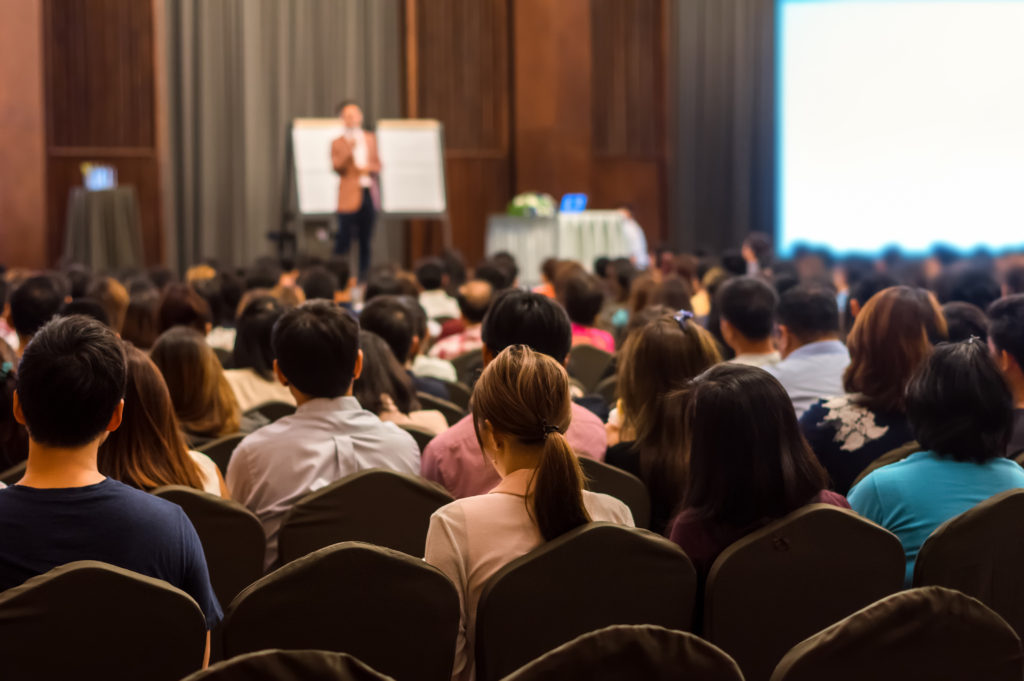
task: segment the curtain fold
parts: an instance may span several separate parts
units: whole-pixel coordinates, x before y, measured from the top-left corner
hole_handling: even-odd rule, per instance
[[[279,228],[282,209],[286,130],[291,118],[333,116],[337,101],[353,98],[362,104],[369,127],[378,119],[400,117],[402,112],[402,27],[401,0],[165,0],[164,16],[170,170],[164,189],[168,264],[181,270],[201,258],[212,257],[227,265],[246,265],[259,256],[276,252],[267,235]],[[376,231],[375,260],[400,260],[404,255],[404,234],[399,224],[379,223]]]

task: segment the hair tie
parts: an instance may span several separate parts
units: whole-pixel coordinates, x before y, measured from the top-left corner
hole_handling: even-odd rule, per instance
[[[564,434],[558,426],[548,425],[546,421],[542,423],[543,434],[543,438],[545,441],[550,434],[555,433]]]

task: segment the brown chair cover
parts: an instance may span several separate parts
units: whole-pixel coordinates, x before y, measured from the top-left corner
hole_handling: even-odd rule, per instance
[[[262,577],[265,552],[265,536],[260,522],[256,516],[239,503],[184,486],[165,486],[153,490],[153,494],[180,505],[193,524],[202,544],[213,589],[222,606],[226,607],[240,591]]]
[[[479,371],[483,369],[483,358],[481,350],[474,350],[462,354],[452,359],[451,362],[456,370],[457,377],[459,382],[470,387],[474,385]]]
[[[737,663],[720,649],[692,634],[649,625],[616,625],[583,635],[538,658],[506,677],[503,681],[562,681],[566,679],[586,679],[590,681],[692,681],[744,681]]]
[[[207,442],[198,448],[198,450],[210,457],[217,465],[223,475],[227,475],[228,464],[235,449],[244,438],[246,434],[240,433],[236,433]]]
[[[418,477],[383,469],[370,469],[349,476],[300,499],[285,515],[279,532],[279,550],[281,565],[318,549],[345,541],[358,541],[389,548],[417,557],[424,556],[426,536],[431,516],[438,508],[452,502],[453,498],[439,487]]]
[[[780,662],[771,677],[771,681],[949,681],[1020,681],[1024,670],[1021,641],[1009,625],[981,602],[955,591],[938,587],[927,587],[908,590],[885,598],[834,624],[795,646]]]
[[[593,392],[605,374],[613,358],[610,353],[590,345],[578,345],[573,347],[569,355],[568,370],[569,375],[579,380],[584,386],[587,392]]]
[[[283,566],[241,592],[225,613],[223,641],[227,657],[265,649],[324,650],[348,653],[381,672],[402,680],[448,681],[452,670],[460,608],[455,588],[444,574],[421,560],[389,549],[349,541],[323,549]]]
[[[281,650],[267,650],[238,656],[186,677],[183,681],[395,681],[392,677],[381,674],[350,655],[316,650],[289,651]]]
[[[0,594],[0,677],[13,681],[24,679],[54,681],[98,679],[105,681],[174,681],[202,667],[206,643],[206,621],[202,611],[190,596],[165,582],[97,561],[78,561],[52,569]]]
[[[285,402],[275,401],[270,401],[258,405],[246,411],[246,415],[251,415],[258,414],[262,416],[272,423],[281,418],[294,414],[297,408],[296,405]]]
[[[1018,489],[998,494],[943,524],[932,533],[923,545],[915,563],[914,586],[938,585],[954,589],[978,599],[994,610],[1008,622],[1020,636],[1024,633],[1024,590],[1020,587],[1024,574],[1024,490]]]
[[[628,472],[607,464],[585,457],[578,457],[585,476],[587,489],[594,492],[607,494],[624,502],[631,510],[635,526],[647,530],[650,525],[651,504],[648,491],[643,481]]]
[[[765,681],[782,656],[797,642],[863,607],[902,588],[905,570],[905,556],[898,537],[851,512],[830,505],[814,504],[802,508],[734,543],[717,558],[709,573],[706,586],[703,636],[735,658],[748,681]]]
[[[858,474],[850,488],[860,482],[870,473],[884,466],[900,461],[917,452],[922,451],[922,447],[915,441],[913,441],[895,449],[889,451],[877,458]]]
[[[400,425],[400,428],[410,434],[414,439],[422,454],[426,447],[434,437],[434,433],[424,428],[409,424]]]
[[[0,473],[0,481],[6,485],[14,485],[24,476],[27,465],[27,460],[19,463]]]
[[[454,403],[423,392],[418,392],[417,397],[423,409],[440,411],[445,418],[449,426],[453,425],[463,418],[466,414],[466,410]]]
[[[454,403],[468,412],[471,395],[471,389],[461,382],[442,381],[448,390],[450,399]]]
[[[605,523],[591,523],[571,531],[512,562],[495,574],[483,589],[477,609],[475,650],[477,681],[492,681],[503,677],[528,662],[582,634],[615,624],[651,624],[679,630],[691,630],[696,592],[696,571],[678,545],[647,531]]]

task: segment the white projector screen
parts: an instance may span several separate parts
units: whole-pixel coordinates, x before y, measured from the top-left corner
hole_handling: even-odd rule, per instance
[[[838,253],[870,253],[895,244],[908,253],[922,253],[938,242],[964,250],[982,246],[997,249],[1024,244],[1024,0],[777,0],[777,240],[780,252],[788,255],[797,243],[828,247]]]

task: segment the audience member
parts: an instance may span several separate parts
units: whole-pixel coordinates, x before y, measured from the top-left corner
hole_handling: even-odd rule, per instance
[[[766,369],[779,381],[789,394],[799,418],[816,400],[843,393],[843,375],[850,362],[849,352],[840,340],[839,308],[833,290],[813,285],[797,285],[780,296],[777,315],[782,361]]]
[[[189,280],[189,284],[207,303],[210,313],[211,326],[206,334],[206,342],[212,347],[225,353],[230,353],[234,345],[236,332],[234,324],[234,310],[241,292],[232,302],[225,299],[225,276],[207,265],[200,268],[202,278],[193,278]]]
[[[565,365],[571,346],[570,322],[564,310],[552,300],[542,295],[515,290],[499,294],[482,325],[483,355],[485,366],[505,348],[515,345],[524,345]],[[456,498],[485,494],[501,481],[492,464],[482,455],[472,416],[467,416],[430,442],[424,451],[421,470],[423,477],[441,484]],[[606,446],[604,427],[600,420],[583,406],[572,403],[572,421],[566,434],[569,443],[578,455],[600,460],[604,458]]]
[[[414,382],[424,379],[435,379],[443,384],[458,382],[457,370],[450,361],[437,358],[429,357],[426,353],[431,344],[432,337],[431,324],[425,312],[416,300],[406,297],[406,301],[415,323],[415,334],[410,352],[410,358],[407,366],[413,377]],[[445,392],[451,394],[446,385]]]
[[[905,584],[911,586],[916,557],[925,540],[939,525],[990,497],[1006,490],[1024,487],[1024,469],[1004,456],[1013,421],[1013,394],[982,341],[974,339],[966,342],[942,344],[925,361],[910,382],[906,392],[906,409],[913,433],[922,450],[903,460],[872,471],[850,491],[849,500],[855,511],[897,534],[907,556]]]
[[[461,614],[452,679],[462,680],[474,679],[474,652],[475,617],[478,601],[487,581],[504,566],[537,547],[593,520],[633,526],[631,511],[619,500],[584,490],[584,478],[566,434],[573,416],[568,377],[560,362],[521,345],[504,349],[490,362],[475,387],[471,418],[486,457],[501,482],[487,494],[459,500],[439,509],[432,517],[426,543],[425,560],[447,574],[459,594]]]
[[[179,506],[105,477],[97,468],[97,451],[108,434],[121,426],[127,372],[122,343],[110,329],[91,319],[75,316],[55,320],[40,328],[23,352],[13,410],[18,421],[27,426],[30,439],[27,469],[19,483],[0,491],[0,592],[57,566],[79,560],[97,560],[165,581],[193,597],[205,614],[208,628],[216,627],[223,614],[211,588],[202,545],[189,519]]]
[[[155,342],[159,334],[159,326],[158,315],[161,298],[159,291],[153,285],[142,287],[130,293],[129,300],[121,333],[122,338],[139,348],[148,351]]]
[[[948,326],[948,338],[950,342],[958,342],[967,340],[973,337],[986,341],[988,337],[988,319],[983,310],[973,304],[959,301],[946,303],[942,307],[942,312]]]
[[[253,265],[246,270],[244,278],[244,289],[249,290],[259,288],[274,289],[280,282],[283,272],[281,265],[277,258],[271,256],[267,256],[257,259]]]
[[[913,440],[913,436],[906,418],[904,395],[908,380],[932,351],[932,337],[946,337],[946,325],[935,297],[925,290],[900,286],[886,289],[871,298],[857,316],[847,342],[851,361],[844,374],[843,381],[846,394],[817,401],[800,418],[801,427],[817,457],[829,473],[835,491],[845,495],[853,481],[864,468],[878,457]]]
[[[188,450],[178,424],[169,392],[160,371],[144,352],[126,343],[127,382],[121,426],[110,434],[98,450],[98,469],[103,475],[133,487],[147,491],[166,485],[182,485],[227,498],[228,494],[217,465],[205,454]]]
[[[69,294],[73,300],[85,297],[89,294],[89,290],[92,286],[94,282],[92,271],[87,265],[79,263],[73,263],[62,269],[61,273],[67,280],[69,284]]]
[[[717,293],[716,300],[720,316],[720,327],[722,336],[726,344],[736,355],[730,362],[752,366],[767,367],[778,363],[782,357],[774,347],[772,341],[775,314],[778,298],[774,289],[762,280],[754,277],[743,276],[731,279],[723,284]]]
[[[693,305],[692,301],[690,284],[684,278],[674,275],[670,275],[663,278],[661,282],[653,289],[650,301],[651,305],[668,307],[674,310],[692,310]]]
[[[234,497],[260,517],[267,539],[266,567],[271,567],[277,559],[277,536],[283,516],[297,500],[308,493],[358,471],[371,468],[385,468],[415,475],[419,468],[419,449],[411,436],[392,423],[385,423],[361,406],[353,396],[353,384],[362,372],[363,361],[358,339],[359,323],[347,312],[325,301],[312,301],[285,313],[274,326],[271,342],[275,358],[274,370],[279,380],[290,388],[298,406],[296,413],[280,419],[245,438],[231,456],[226,482]]]
[[[50,275],[39,275],[28,278],[16,287],[10,295],[8,315],[8,321],[17,334],[19,342],[18,352],[22,352],[35,333],[56,315],[67,297],[60,282]]]
[[[188,284],[172,283],[164,289],[158,311],[159,328],[162,333],[174,327],[179,326],[190,328],[201,334],[205,338],[212,328],[213,319],[210,307],[206,300]]]
[[[61,306],[57,316],[64,317],[75,315],[87,317],[95,320],[106,326],[111,326],[106,312],[100,303],[94,300],[87,298],[80,298],[80,299],[68,301]]]
[[[899,285],[895,278],[885,273],[875,273],[866,275],[856,284],[851,287],[847,303],[844,312],[844,333],[847,334],[852,330],[854,322],[860,311],[874,295],[884,290]]]
[[[1015,294],[994,303],[989,309],[988,342],[997,363],[1010,386],[1014,397],[1014,422],[1006,452],[1007,456],[1012,457],[1024,452],[1024,294]]]
[[[594,327],[604,303],[604,291],[600,281],[594,276],[580,269],[572,272],[556,281],[556,292],[558,301],[565,309],[571,322],[572,338],[572,345],[590,345],[609,353],[615,353],[615,341],[610,333]]]
[[[323,265],[315,265],[303,271],[297,282],[303,291],[307,301],[320,299],[334,301],[336,291],[340,288],[341,284],[335,275]]]
[[[423,308],[430,320],[456,319],[461,315],[457,300],[448,294],[446,290],[447,278],[442,260],[435,258],[429,258],[419,263],[415,272],[418,283],[423,290],[418,297],[419,303]]]
[[[233,369],[226,370],[224,374],[242,413],[269,402],[281,402],[294,405],[295,399],[289,389],[277,380],[273,370],[274,357],[271,340],[273,326],[284,313],[284,309],[278,300],[268,295],[253,298],[241,312],[237,322],[237,330],[233,352]]]
[[[28,434],[24,426],[15,419],[13,411],[14,397],[17,382],[16,369],[18,360],[16,352],[5,342],[0,339],[0,471],[4,471],[24,461],[28,454]]]
[[[347,257],[337,255],[333,255],[326,261],[325,266],[337,279],[338,285],[333,297],[334,302],[343,308],[351,310],[353,306],[350,265]]]
[[[509,271],[505,268],[501,267],[492,260],[486,260],[478,264],[474,271],[473,279],[489,283],[495,292],[500,292],[511,286]]]
[[[1003,296],[1009,296],[1024,293],[1024,264],[1014,264],[1008,268],[1004,274],[1004,281],[1002,287],[1002,292]]]
[[[1001,296],[1002,290],[999,283],[989,269],[973,266],[969,266],[959,272],[955,270],[948,273],[948,282],[944,281],[947,275],[943,275],[936,284],[936,291],[940,301],[944,303],[958,301],[972,304],[984,311],[987,307]]]
[[[415,299],[392,296],[377,296],[366,305],[360,315],[361,327],[385,340],[395,358],[407,370],[415,390],[446,400],[450,398],[449,390],[441,380],[425,376],[419,377],[411,368],[414,354],[419,352],[421,340],[418,318],[420,310],[414,309],[418,304]]]
[[[364,304],[379,296],[388,295],[417,297],[419,293],[418,287],[414,281],[402,276],[399,270],[393,266],[382,266],[372,269],[365,287],[363,300]]]
[[[691,312],[681,310],[673,315],[660,316],[629,336],[619,359],[618,378],[620,431],[609,428],[607,462],[635,475],[645,482],[651,497],[651,530],[662,534],[680,502],[685,478],[685,453],[682,445],[684,437],[680,416],[668,410],[668,396],[687,387],[689,381],[721,360],[716,344],[708,332],[695,322]]]
[[[519,270],[518,265],[513,255],[507,251],[500,251],[490,257],[490,263],[499,269],[505,276],[504,285],[500,289],[518,287],[518,278]]]
[[[790,399],[779,382],[761,368],[723,363],[696,377],[685,394],[670,400],[683,425],[688,456],[683,488],[681,513],[671,522],[669,537],[680,545],[693,562],[702,581],[706,577],[715,559],[724,549],[747,534],[807,504],[821,502],[849,509],[846,498],[827,490],[827,474],[815,458],[800,431]]]
[[[480,349],[484,345],[481,336],[482,323],[497,289],[486,280],[474,279],[460,287],[457,299],[464,328],[462,332],[439,340],[429,351],[429,356],[436,358],[450,360],[461,355]]]
[[[96,301],[101,305],[107,318],[107,324],[119,335],[122,331],[129,302],[129,294],[124,285],[116,279],[109,277],[100,277],[92,282],[87,291],[87,297]]]
[[[551,257],[546,259],[542,262],[540,271],[541,279],[541,284],[533,288],[533,292],[543,295],[550,298],[555,298],[556,294],[554,284],[560,263],[557,258]]]
[[[363,353],[363,371],[354,383],[353,394],[363,408],[377,415],[381,420],[403,425],[413,425],[424,429],[436,435],[446,430],[448,425],[444,415],[436,410],[422,410],[409,374],[398,362],[387,342],[375,333],[363,329],[359,335],[361,349]]]
[[[0,264],[0,339],[9,345],[12,350],[17,351],[19,344],[18,336],[10,323],[10,310],[8,297],[9,287],[6,277],[4,275],[4,268]]]

